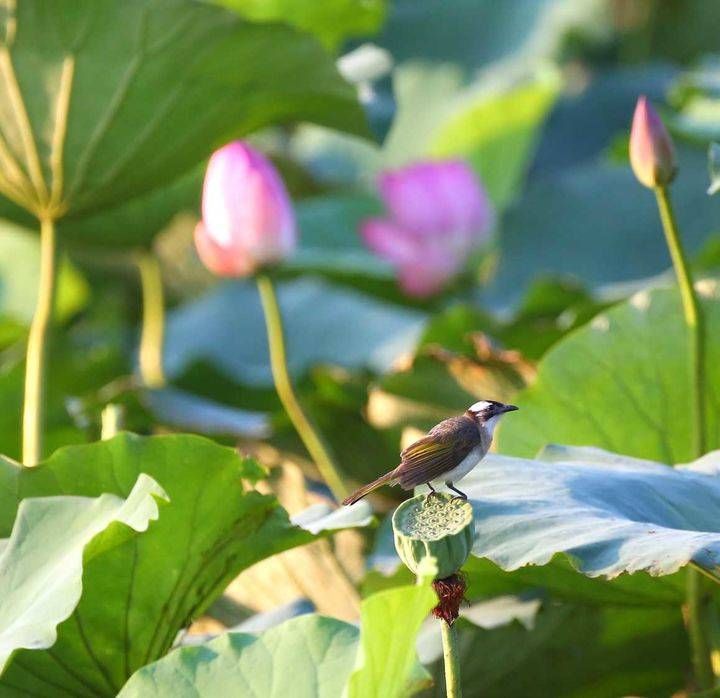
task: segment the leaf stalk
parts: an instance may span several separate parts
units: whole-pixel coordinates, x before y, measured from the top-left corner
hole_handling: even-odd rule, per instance
[[[705,386],[705,343],[703,315],[679,232],[668,188],[664,184],[654,188],[663,229],[679,287],[690,350],[690,366],[693,412],[693,454],[695,458],[702,456],[706,449]],[[686,605],[687,613],[686,618],[694,673],[698,686],[702,690],[713,689],[715,682],[710,644],[704,621],[704,599],[702,579],[699,572],[692,565],[687,568]]]
[[[41,249],[37,304],[30,328],[27,345],[22,435],[22,459],[25,466],[34,466],[42,459],[45,401],[45,372],[50,332],[53,314],[57,272],[57,255],[55,226],[53,218],[43,218],[40,223],[40,241]]]
[[[258,274],[256,279],[265,317],[272,375],[278,395],[283,406],[306,448],[328,486],[337,500],[342,501],[349,493],[342,480],[328,448],[318,431],[304,411],[296,396],[288,370],[282,317],[273,283],[267,274]]]
[[[139,353],[139,369],[142,382],[146,387],[156,389],[165,386],[166,382],[163,356],[165,325],[165,304],[161,269],[157,259],[150,250],[137,254],[136,263],[140,276],[142,300],[142,322]]]

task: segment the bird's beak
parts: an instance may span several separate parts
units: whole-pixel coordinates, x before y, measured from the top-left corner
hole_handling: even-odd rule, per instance
[[[515,411],[519,409],[517,406],[509,404],[505,404],[502,410],[502,413],[513,411]]]

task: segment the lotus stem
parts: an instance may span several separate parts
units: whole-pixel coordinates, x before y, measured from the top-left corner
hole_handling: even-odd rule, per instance
[[[457,632],[454,624],[450,625],[445,620],[440,620],[442,637],[446,692],[446,698],[462,698],[462,689],[460,679],[460,662],[457,639]]]
[[[658,186],[655,190],[663,228],[677,279],[682,301],[684,316],[690,342],[690,356],[692,380],[692,394],[694,414],[693,425],[693,443],[694,457],[701,457],[706,451],[706,442],[704,356],[704,326],[702,312],[693,283],[692,277],[682,244],[668,190],[666,186]]]
[[[690,366],[693,409],[693,455],[697,458],[703,455],[706,449],[705,391],[704,360],[705,348],[704,325],[702,311],[694,286],[692,276],[683,247],[668,189],[664,184],[654,188],[663,228],[679,287],[690,348]],[[704,623],[702,579],[696,569],[689,565],[687,572],[686,593],[687,623],[694,674],[699,688],[707,691],[714,687],[714,674],[711,655],[711,647]]]
[[[272,375],[279,398],[292,423],[321,474],[336,499],[341,502],[349,493],[342,480],[328,448],[314,425],[304,411],[296,396],[288,370],[282,317],[272,280],[266,274],[257,274],[257,284],[265,317]]]
[[[42,218],[40,224],[40,270],[37,303],[30,329],[27,343],[22,434],[22,459],[25,466],[34,466],[42,459],[45,401],[45,369],[47,360],[48,346],[53,313],[57,271],[57,257],[55,224],[53,218]]]
[[[142,298],[142,323],[139,354],[139,367],[141,379],[144,385],[149,388],[160,388],[165,386],[166,382],[163,359],[163,355],[165,324],[165,307],[162,277],[160,266],[156,257],[149,250],[137,254],[136,261],[140,277]]]

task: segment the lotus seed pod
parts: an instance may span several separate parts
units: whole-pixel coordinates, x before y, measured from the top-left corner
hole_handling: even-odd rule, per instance
[[[422,560],[428,556],[435,557],[438,570],[435,579],[443,579],[456,573],[466,561],[471,551],[475,535],[472,506],[466,501],[452,497],[444,493],[429,497],[421,495],[406,501],[397,508],[392,518],[395,546],[399,556],[404,563],[413,573],[417,574]]]

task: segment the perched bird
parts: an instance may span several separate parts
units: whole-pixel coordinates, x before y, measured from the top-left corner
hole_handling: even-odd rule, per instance
[[[353,504],[381,486],[398,484],[404,489],[409,490],[421,484],[428,484],[432,495],[443,483],[460,497],[467,500],[466,495],[453,485],[470,472],[485,456],[491,444],[494,430],[503,414],[519,409],[515,406],[488,400],[483,400],[475,403],[462,415],[444,420],[431,429],[426,436],[413,443],[401,452],[401,462],[395,469],[359,489],[342,502],[346,505]]]

